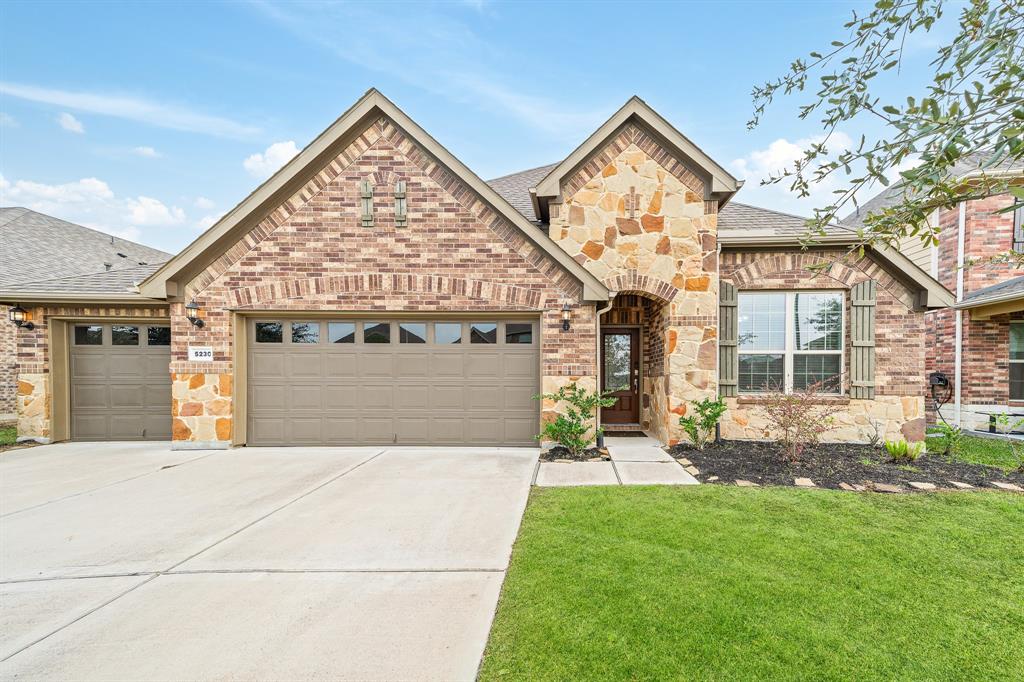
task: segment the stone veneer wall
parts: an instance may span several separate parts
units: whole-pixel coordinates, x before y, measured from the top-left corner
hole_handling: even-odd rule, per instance
[[[686,412],[688,402],[715,395],[717,388],[717,203],[703,201],[705,188],[700,178],[658,144],[647,132],[630,123],[575,173],[562,181],[563,204],[551,206],[549,236],[614,292],[644,295],[663,309],[651,323],[657,325],[656,340],[646,348],[661,361],[644,361],[642,422],[661,441],[673,444],[683,437],[677,418]]]
[[[593,304],[581,304],[581,284],[386,117],[375,120],[289,200],[269,213],[223,255],[187,284],[185,299],[194,298],[205,308],[205,327],[196,330],[185,320],[181,303],[172,306],[172,367],[178,399],[173,427],[175,447],[222,446],[233,438],[229,417],[220,414],[233,396],[225,395],[223,377],[233,374],[234,348],[232,312],[274,311],[459,312],[537,312],[541,323],[541,392],[548,392],[573,379],[594,385],[596,336]],[[360,182],[369,178],[374,184],[375,227],[361,227]],[[408,226],[395,226],[393,188],[398,179],[406,182]],[[187,362],[188,344],[213,346],[215,362],[200,364]],[[561,330],[561,308],[564,302],[572,307],[571,331]],[[558,406],[544,405],[542,419],[551,419]]]
[[[49,324],[52,317],[89,319],[120,318],[167,320],[167,307],[127,307],[37,306],[29,308],[35,328],[31,330],[17,328],[15,336],[15,345],[17,349],[17,404],[18,440],[50,441],[52,432],[52,386],[50,380]]]
[[[876,310],[876,391],[874,400],[839,399],[844,408],[836,417],[836,427],[824,439],[833,442],[866,442],[878,425],[880,434],[889,439],[924,440],[924,396],[927,387],[924,366],[926,328],[924,312],[914,308],[914,292],[896,279],[869,257],[846,262],[842,251],[819,250],[810,252],[777,251],[723,252],[721,256],[722,280],[732,282],[741,293],[746,290],[837,289],[847,291],[854,285],[869,278],[878,282]],[[723,438],[765,439],[771,436],[754,396],[742,396],[726,399],[730,409],[723,418],[721,430]],[[845,333],[844,375],[850,376],[850,301],[847,293],[844,315]],[[809,271],[809,265],[830,265],[821,271]]]

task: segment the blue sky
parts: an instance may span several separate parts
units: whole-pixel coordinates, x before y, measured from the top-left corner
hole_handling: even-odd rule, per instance
[[[721,164],[748,181],[738,200],[790,212],[809,213],[813,202],[798,200],[781,187],[758,188],[758,180],[793,157],[800,144],[820,133],[816,122],[796,120],[796,98],[775,105],[759,129],[748,131],[751,86],[784,72],[791,60],[842,36],[842,25],[858,2],[755,2],[615,3],[502,2],[482,1],[438,3],[87,3],[0,3],[0,205],[22,205],[172,251],[182,248],[328,125],[370,87],[377,87],[484,179],[560,160],[633,94],[638,94]],[[921,92],[932,50],[926,38],[912,47],[905,68],[886,87],[899,96]]]

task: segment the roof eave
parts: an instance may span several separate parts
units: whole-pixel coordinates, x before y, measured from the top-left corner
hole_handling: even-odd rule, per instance
[[[15,303],[75,303],[153,305],[167,305],[168,301],[157,298],[153,298],[131,293],[120,294],[108,293],[97,293],[91,294],[83,293],[41,292],[14,291],[0,291],[0,301]]]

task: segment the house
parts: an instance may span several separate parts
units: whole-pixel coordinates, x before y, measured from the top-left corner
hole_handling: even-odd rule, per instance
[[[20,207],[0,208],[0,290],[23,290],[31,298],[45,292],[59,292],[75,296],[82,294],[88,295],[111,290],[125,292],[136,282],[140,282],[171,257],[168,253],[115,236]],[[17,328],[8,323],[0,324],[0,423],[14,421],[17,417],[16,403],[18,366],[16,346]],[[24,365],[27,374],[31,368]]]
[[[1024,252],[1024,208],[1000,213],[1015,204],[1009,193],[961,203],[950,209],[935,212],[931,220],[941,228],[937,244],[924,244],[919,239],[909,238],[900,250],[955,294],[955,306],[926,313],[928,346],[926,371],[944,373],[952,383],[952,399],[940,409],[944,419],[968,429],[988,430],[991,417],[1002,413],[1024,415],[1024,272],[1013,264],[993,261],[993,257],[1011,251]],[[966,156],[954,167],[953,175],[966,182],[982,174],[1024,178],[1021,163],[1007,160],[991,165],[990,153],[980,152]],[[898,185],[881,193],[842,222],[849,227],[861,226],[868,212],[898,201],[902,191]]]
[[[0,300],[25,310],[31,324],[17,331],[21,438],[162,438],[161,423],[171,430],[174,448],[221,448],[237,445],[398,443],[527,445],[561,406],[531,398],[572,382],[613,392],[618,401],[599,416],[606,429],[643,429],[667,443],[682,438],[678,420],[695,400],[722,394],[730,405],[721,430],[727,438],[764,438],[766,426],[757,407],[766,385],[791,390],[825,379],[842,409],[832,439],[863,441],[874,431],[919,441],[924,431],[926,311],[952,304],[950,293],[897,250],[878,249],[856,259],[842,258],[850,233],[838,229],[814,249],[800,250],[803,219],[733,202],[743,184],[637,97],[630,100],[560,163],[485,183],[379,92],[371,90],[284,167],[186,248],[129,291],[69,286],[60,291],[4,286]],[[169,394],[170,414],[160,405],[126,416],[123,404],[139,405],[139,390],[122,396],[121,383]]]

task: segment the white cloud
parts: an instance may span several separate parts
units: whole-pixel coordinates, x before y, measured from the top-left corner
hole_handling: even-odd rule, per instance
[[[0,174],[0,204],[21,206],[128,239],[138,239],[145,236],[147,228],[165,228],[184,224],[187,219],[185,211],[179,207],[166,205],[158,199],[144,196],[132,197],[119,197],[105,181],[91,177],[66,183],[50,184],[24,180],[9,181]],[[166,236],[157,231],[149,241],[167,241]]]
[[[216,213],[205,215],[195,222],[195,227],[201,230],[206,230],[223,217],[224,213]]]
[[[156,199],[139,195],[137,199],[129,200],[130,212],[130,223],[141,226],[167,226],[182,223],[185,219],[185,214],[183,210],[177,207],[169,207]]]
[[[5,112],[0,112],[0,127],[18,127],[19,123],[14,117],[9,114]]]
[[[761,182],[788,169],[792,169],[794,162],[803,157],[804,151],[814,144],[822,142],[823,137],[819,136],[791,141],[785,138],[777,139],[764,148],[751,151],[747,156],[734,160],[729,165],[737,177],[747,182],[738,196],[738,201],[752,203],[767,208],[809,216],[813,210],[830,204],[836,196],[831,193],[840,186],[841,177],[834,174],[811,186],[810,196],[801,198],[789,189],[791,183],[788,179],[776,184],[762,186]],[[826,145],[830,156],[850,148],[852,141],[848,135],[839,131],[834,133]]]
[[[241,123],[222,117],[200,113],[181,106],[151,101],[133,96],[59,90],[23,84],[0,82],[0,94],[30,101],[136,121],[159,127],[231,138],[241,138],[250,137],[260,132],[259,128]]]
[[[65,130],[79,134],[84,134],[85,130],[83,124],[71,114],[63,111],[57,118],[57,123]]]
[[[133,153],[139,156],[149,158],[160,158],[161,154],[152,147],[148,146],[138,146],[133,149]]]
[[[294,141],[289,141],[272,143],[263,153],[256,153],[251,155],[243,161],[243,167],[252,175],[259,178],[266,178],[270,176],[296,155],[299,151]]]
[[[207,210],[211,209],[215,206],[215,202],[208,198],[201,196],[195,199],[194,204],[195,207],[200,209]]]

